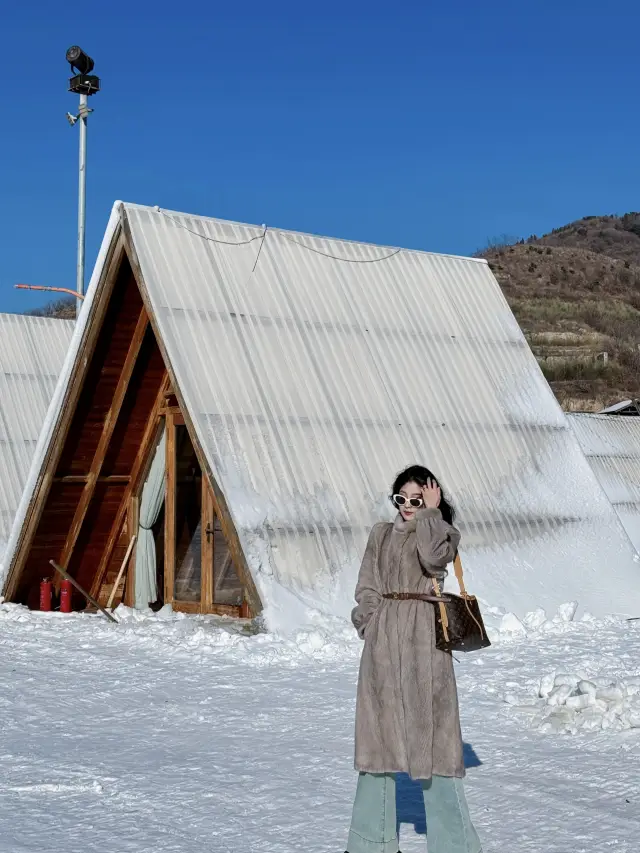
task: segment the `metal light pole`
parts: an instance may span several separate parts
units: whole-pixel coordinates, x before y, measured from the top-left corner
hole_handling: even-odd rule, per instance
[[[67,112],[67,118],[72,127],[80,121],[79,162],[78,228],[77,251],[76,294],[76,320],[79,316],[84,293],[86,198],[86,162],[87,140],[87,118],[92,111],[88,106],[88,96],[95,94],[100,90],[100,81],[98,77],[90,74],[94,66],[94,62],[79,46],[73,46],[66,52],[66,58],[72,69],[79,72],[69,80],[69,91],[79,94],[80,98],[78,114],[74,116]]]
[[[76,289],[78,296],[76,300],[76,317],[80,316],[81,298],[84,294],[85,241],[86,207],[86,156],[87,134],[87,119],[89,112],[87,95],[81,94],[78,113],[80,124],[79,162],[78,226],[77,252]]]

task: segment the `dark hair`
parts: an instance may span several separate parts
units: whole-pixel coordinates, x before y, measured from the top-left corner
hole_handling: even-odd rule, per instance
[[[439,486],[442,492],[442,486],[436,477],[430,470],[423,466],[417,465],[413,465],[398,474],[393,484],[392,491],[392,495],[399,493],[399,491],[407,482],[414,482],[421,486],[428,485],[428,481],[431,480]],[[445,521],[450,524],[453,524],[455,513],[455,509],[442,493],[441,501],[439,507]]]

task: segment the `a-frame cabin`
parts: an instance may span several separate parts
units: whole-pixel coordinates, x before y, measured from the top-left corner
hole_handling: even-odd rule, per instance
[[[117,202],[6,547],[0,591],[10,600],[37,606],[39,584],[53,558],[104,602],[135,536],[125,589],[116,596],[137,607],[168,605],[190,613],[262,614],[265,625],[276,630],[308,622],[310,610],[349,617],[358,570],[372,524],[393,517],[387,490],[398,470],[419,460],[439,474],[457,509],[470,590],[486,600],[517,613],[536,605],[551,608],[574,598],[596,615],[640,607],[635,549],[587,462],[486,262],[339,240]],[[609,566],[607,597],[601,596],[602,565]]]
[[[174,610],[244,617],[256,616],[262,605],[247,567],[223,496],[214,481],[185,409],[153,317],[132,245],[120,221],[101,269],[96,298],[80,347],[57,404],[57,418],[13,554],[5,587],[6,598],[36,608],[41,578],[55,574],[48,561],[55,560],[103,605],[108,600],[133,536],[133,552],[114,599],[132,606],[171,604]],[[140,516],[141,497],[157,450],[162,452],[162,486],[155,486],[150,521],[154,578],[147,579],[147,595],[139,590],[141,559],[137,553],[143,528]],[[87,602],[74,591],[74,607],[83,609]]]

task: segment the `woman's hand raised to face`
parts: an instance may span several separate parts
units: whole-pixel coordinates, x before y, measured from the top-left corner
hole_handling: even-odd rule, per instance
[[[436,508],[439,506],[441,499],[441,490],[433,480],[429,480],[427,485],[421,487],[422,495],[425,507],[430,508]]]

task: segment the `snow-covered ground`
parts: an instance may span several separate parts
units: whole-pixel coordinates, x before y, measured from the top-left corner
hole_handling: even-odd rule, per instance
[[[341,853],[344,849],[356,777],[351,765],[355,684],[360,646],[350,626],[317,617],[317,626],[288,639],[262,634],[246,637],[209,619],[141,617],[120,609],[121,625],[109,625],[102,617],[31,613],[13,605],[0,605],[0,853],[51,851],[61,853],[167,852]],[[640,729],[634,727],[640,668],[640,623],[617,619],[573,621],[570,605],[553,619],[534,613],[522,623],[508,615],[487,612],[495,642],[489,650],[461,657],[457,667],[468,764],[467,793],[487,853],[637,853],[640,847]],[[408,780],[399,785],[402,850],[407,853],[426,849],[422,803]]]

